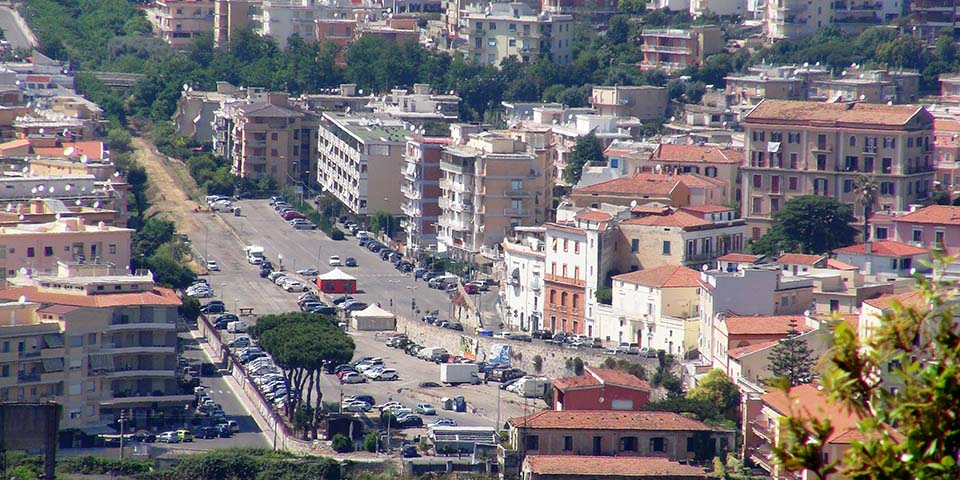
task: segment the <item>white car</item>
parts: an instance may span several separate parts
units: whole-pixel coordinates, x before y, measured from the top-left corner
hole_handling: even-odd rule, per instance
[[[455,420],[448,418],[439,418],[434,422],[427,425],[428,428],[431,428],[443,426],[457,426],[457,422]]]
[[[359,373],[352,372],[343,376],[340,380],[341,384],[349,384],[364,383],[367,379]]]
[[[403,404],[397,401],[391,401],[374,407],[382,412],[390,410],[394,408],[403,408],[404,406]]]
[[[304,276],[316,276],[320,273],[319,272],[316,268],[305,268],[307,269],[298,270],[297,273]]]
[[[207,270],[212,271],[220,271],[220,267],[217,261],[211,260],[206,261],[206,266]]]
[[[362,362],[356,365],[356,369],[361,373],[365,372],[372,369],[383,368],[384,366],[383,362],[366,361],[368,362]]]
[[[333,255],[335,256],[330,256],[328,260],[328,265],[332,267],[337,267],[342,266],[341,258],[339,256]]]
[[[383,381],[390,380],[395,380],[399,379],[398,373],[395,369],[391,369],[378,369],[371,371],[364,372],[365,376],[373,380]]]
[[[352,402],[344,403],[341,408],[345,412],[366,412],[371,409],[370,405],[365,402],[359,401],[354,401]]]
[[[297,280],[287,277],[286,281],[282,282],[281,287],[288,292],[298,292],[296,291],[304,292],[309,290],[308,287],[301,282]]]

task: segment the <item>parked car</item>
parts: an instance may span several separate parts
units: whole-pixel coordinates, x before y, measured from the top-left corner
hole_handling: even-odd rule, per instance
[[[442,426],[457,426],[457,422],[455,420],[448,418],[438,418],[437,420],[427,425],[428,428],[432,428]]]
[[[430,381],[426,381],[418,383],[418,388],[438,388],[443,386],[439,384],[440,383]]]
[[[401,428],[417,428],[422,427],[424,423],[421,417],[417,415],[410,414],[397,418],[398,424]]]
[[[175,431],[178,437],[180,442],[193,442],[194,438],[193,434],[189,430],[183,429]]]
[[[168,431],[162,433],[157,437],[157,441],[161,443],[180,443],[180,437],[176,431]]]
[[[350,372],[341,377],[340,380],[341,384],[349,384],[364,383],[366,380],[364,376],[359,373],[355,372]]]
[[[436,415],[436,408],[431,405],[427,403],[419,403],[416,407],[415,411],[419,414],[428,415]]]
[[[212,271],[220,271],[220,267],[217,261],[213,260],[209,260],[206,262],[206,266],[207,270]]]
[[[319,227],[314,223],[309,221],[296,221],[291,223],[292,227],[297,230],[314,230]]]
[[[332,267],[337,267],[342,266],[341,258],[339,256],[333,255],[335,256],[330,256],[328,260],[328,265]]]
[[[386,368],[388,369],[377,370],[371,375],[367,375],[368,377],[378,381],[382,381],[399,380],[399,375],[395,369]]]
[[[480,293],[480,290],[478,286],[474,284],[468,284],[464,285],[464,290],[467,294],[471,294],[471,295]]]
[[[218,304],[212,303],[206,305],[201,308],[201,313],[208,314],[219,314],[225,312],[225,307],[222,303]]]
[[[344,265],[347,267],[356,267],[359,265],[358,264],[357,260],[353,257],[347,257],[344,261]]]
[[[552,339],[554,334],[551,330],[543,329],[536,330],[530,335],[535,339],[544,339],[542,340]]]
[[[658,358],[658,351],[649,347],[643,347],[639,349],[639,356],[646,358]]]
[[[213,427],[208,426],[206,427],[201,427],[197,432],[196,437],[203,439],[213,439],[218,437],[218,431]]]
[[[344,412],[366,412],[370,411],[371,407],[368,403],[361,401],[353,401],[348,403],[343,404],[341,407]]]
[[[296,274],[297,273],[304,276],[317,276],[319,273],[318,269],[310,267],[311,268],[300,269],[302,270],[297,270]]]

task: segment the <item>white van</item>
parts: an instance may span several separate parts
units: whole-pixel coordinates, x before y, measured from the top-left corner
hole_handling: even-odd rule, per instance
[[[450,274],[445,274],[440,276],[432,278],[428,282],[428,287],[438,289],[443,289],[451,285],[456,285],[460,279],[456,275]]]
[[[236,334],[237,333],[247,333],[247,326],[244,322],[240,321],[235,321],[227,323],[227,332]]]
[[[418,358],[429,360],[436,354],[443,354],[447,353],[446,349],[442,347],[427,347],[420,350],[417,355]]]

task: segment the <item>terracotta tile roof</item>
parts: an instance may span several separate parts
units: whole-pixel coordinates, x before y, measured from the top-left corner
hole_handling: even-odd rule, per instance
[[[679,182],[678,177],[663,174],[639,173],[632,177],[623,177],[592,185],[574,190],[572,194],[612,194],[647,195],[667,195],[673,191]]]
[[[15,139],[17,140],[12,140],[4,143],[0,143],[0,149],[5,149],[18,148],[26,146],[28,147],[32,144],[29,139]]]
[[[19,287],[0,289],[0,300],[15,300],[24,295],[28,301],[44,304],[55,304],[82,307],[103,308],[121,306],[152,305],[159,306],[181,306],[181,301],[173,290],[161,287],[155,287],[150,291],[130,293],[82,295],[40,291],[34,285],[25,287]]]
[[[640,430],[663,431],[714,431],[714,429],[700,422],[672,412],[638,411],[601,411],[579,410],[562,411],[548,410],[526,416],[510,418],[507,422],[515,427],[538,429],[585,430]]]
[[[758,255],[753,255],[741,253],[728,253],[718,258],[719,261],[732,262],[745,262],[754,263],[760,260],[764,256]]]
[[[705,205],[693,205],[681,207],[680,210],[687,211],[693,213],[697,213],[704,214],[713,213],[728,212],[733,210],[732,208],[720,205],[714,205],[709,204]]]
[[[870,255],[894,257],[910,256],[929,253],[927,250],[904,243],[889,240],[871,241],[871,250]],[[843,253],[863,255],[867,255],[866,250],[866,244],[858,244],[834,250],[834,253]]]
[[[700,276],[699,272],[684,266],[665,265],[649,269],[635,271],[615,276],[612,279],[635,284],[660,288],[681,287],[690,287],[694,288],[699,287],[699,282]]]
[[[727,353],[730,358],[739,359],[747,355],[773,346],[779,343],[779,340],[771,340],[773,341],[762,342],[742,347],[730,349]]]
[[[79,309],[80,307],[65,305],[56,305],[50,305],[46,307],[38,309],[38,312],[42,313],[46,313],[54,315],[63,315]]]
[[[611,214],[606,212],[595,210],[587,210],[577,213],[575,216],[576,219],[581,220],[592,222],[603,222],[611,220],[614,216]]]
[[[960,120],[950,117],[935,117],[934,122],[934,129],[936,133],[947,132],[960,132]]]
[[[592,387],[596,387],[604,385],[616,385],[624,388],[651,391],[652,387],[646,382],[637,378],[636,376],[618,370],[594,368],[587,367],[584,374],[579,376],[562,378],[554,380],[554,386],[561,390],[575,389]]]
[[[960,225],[960,207],[944,205],[931,205],[901,216],[895,217],[892,221],[897,222],[916,223],[946,225]]]
[[[724,164],[742,164],[745,157],[743,151],[731,148],[722,148],[714,146],[682,145],[662,144],[653,153],[650,159],[654,161],[675,162],[690,162]]]
[[[827,259],[826,266],[829,268],[837,270],[845,270],[843,271],[852,270],[858,270],[858,267],[846,263],[835,259]]]
[[[25,79],[28,82],[38,82],[47,83],[51,81],[51,77],[47,75],[27,75]]]
[[[899,294],[887,294],[876,298],[865,300],[863,303],[884,311],[889,310],[893,308],[894,303],[898,303],[905,307],[916,307],[924,305],[926,301],[921,291],[912,291]]]
[[[727,183],[717,179],[696,174],[684,174],[676,176],[680,182],[684,184],[689,188],[704,188],[723,187]]]
[[[713,224],[701,218],[679,210],[665,215],[649,215],[644,217],[628,219],[622,222],[623,224],[632,225],[667,227],[679,227],[684,228],[691,227],[708,226]]]
[[[52,157],[67,157],[65,151],[69,148],[74,148],[73,152],[70,156],[71,158],[86,155],[88,159],[97,160],[103,160],[105,147],[102,141],[80,141],[82,142],[64,143],[59,147],[39,147],[33,149],[33,153],[39,156]]]
[[[653,202],[648,204],[637,205],[631,208],[631,213],[663,214],[670,211],[670,207],[661,203],[657,202]]]
[[[853,124],[865,124],[883,126],[903,126],[921,112],[927,112],[923,107],[914,105],[894,105],[859,103],[832,103],[805,101],[774,100],[764,99],[745,116],[743,123],[778,122],[828,124],[832,123]]]
[[[824,259],[824,256],[788,253],[777,258],[775,262],[782,265],[804,265],[813,266]]]
[[[851,431],[861,434],[856,426],[858,418],[841,405],[830,402],[826,394],[819,390],[818,386],[813,384],[807,384],[791,388],[788,396],[780,390],[775,390],[760,397],[763,403],[778,413],[785,416],[792,412],[810,418],[829,419],[834,430],[827,441],[833,443],[848,443],[852,438]]]
[[[703,468],[690,465],[684,465],[666,458],[650,457],[577,456],[573,459],[568,455],[529,455],[524,458],[524,470],[539,475],[583,476],[585,478],[599,478],[620,477],[641,478],[645,477],[658,478],[668,477],[672,479],[686,478],[697,479],[705,479],[707,474]]]
[[[806,332],[813,329],[806,325],[804,316],[800,315],[779,315],[777,316],[726,316],[723,321],[726,326],[729,335],[774,335],[781,334],[785,336],[789,328],[791,322],[795,322],[795,328],[801,332]]]

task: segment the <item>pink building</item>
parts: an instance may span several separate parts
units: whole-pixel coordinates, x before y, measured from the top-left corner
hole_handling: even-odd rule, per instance
[[[951,194],[960,183],[960,120],[952,117],[936,117],[934,121],[935,153],[936,180],[944,190]]]
[[[130,265],[132,229],[109,226],[101,222],[95,225],[87,225],[83,217],[75,218],[61,218],[49,223],[39,224],[22,224],[15,226],[0,226],[0,251],[6,255],[0,256],[4,273],[9,277],[28,272],[32,274],[51,274],[58,271],[58,262],[73,262],[78,261],[106,263],[122,268]]]
[[[941,205],[931,205],[907,213],[887,212],[879,212],[871,218],[872,239],[876,241],[887,240],[893,240],[926,249],[942,246],[949,252],[953,252],[960,248],[960,207]]]

